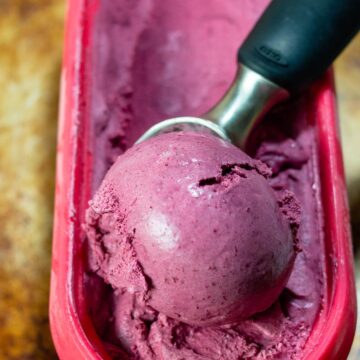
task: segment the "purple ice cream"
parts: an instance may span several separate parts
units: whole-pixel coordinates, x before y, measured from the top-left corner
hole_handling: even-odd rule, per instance
[[[277,199],[267,180],[271,172],[263,163],[254,160],[234,146],[213,136],[191,133],[173,133],[159,136],[135,146],[119,157],[106,176],[95,196],[87,215],[87,233],[90,245],[90,267],[115,289],[138,293],[149,306],[163,314],[186,323],[196,325],[224,325],[251,316],[268,308],[278,297],[286,284],[294,261],[296,249],[294,236],[298,223],[298,210],[290,193],[283,193],[283,199]]]
[[[301,250],[297,255],[285,288],[270,307],[248,318],[223,325],[199,326],[202,316],[192,321],[199,314],[190,310],[196,301],[190,301],[183,314],[189,312],[187,322],[178,320],[160,297],[155,304],[155,283],[159,278],[164,290],[177,286],[172,279],[166,284],[164,273],[148,274],[152,266],[142,265],[149,248],[139,249],[140,230],[130,222],[136,222],[139,207],[130,217],[131,221],[112,218],[111,210],[124,208],[119,197],[117,201],[114,189],[104,190],[105,184],[98,190],[105,196],[95,197],[87,219],[87,229],[89,249],[89,266],[85,286],[90,314],[97,332],[111,355],[115,358],[154,359],[225,359],[299,359],[309,334],[321,310],[322,298],[326,292],[324,273],[322,214],[315,143],[316,135],[309,116],[304,109],[307,99],[294,102],[268,116],[250,140],[247,152],[254,158],[266,163],[273,173],[269,178],[264,166],[236,150],[236,160],[232,164],[243,164],[243,155],[251,168],[228,167],[222,168],[224,158],[202,174],[183,166],[188,175],[197,176],[193,186],[183,186],[184,193],[196,195],[199,191],[225,198],[226,186],[234,187],[234,181],[244,181],[240,174],[255,176],[260,182],[269,184],[274,191],[267,191],[275,210],[274,217],[279,219],[281,227],[289,231],[288,225],[300,223],[298,231],[298,246]],[[139,0],[132,2],[103,0],[96,18],[93,45],[98,50],[91,59],[92,91],[90,95],[93,145],[91,149],[94,161],[93,188],[95,193],[111,165],[139,150],[134,148],[117,160],[120,155],[151,125],[164,119],[182,115],[200,115],[209,109],[228,88],[236,69],[236,64],[229,54],[233,54],[259,14],[259,8],[265,7],[267,1],[242,0],[240,7],[237,0],[222,2],[216,0],[182,1]],[[116,165],[105,178],[115,177],[110,182],[126,184],[120,179],[127,174],[116,169]],[[161,178],[150,172],[155,164],[143,169],[147,181]],[[301,214],[297,214],[297,208],[287,190],[295,194],[301,206]],[[210,232],[220,226],[208,220],[204,231]],[[155,230],[155,236],[166,239],[169,233]],[[234,311],[227,310],[227,315],[220,323],[233,318]],[[118,243],[114,234],[122,234],[125,241]],[[164,223],[165,217],[155,217],[155,224]],[[292,237],[291,245],[289,258],[294,255]],[[159,196],[157,206],[167,202]],[[146,244],[152,243],[145,230]],[[238,219],[242,218],[242,206],[238,211]],[[182,222],[191,220],[185,213]],[[167,209],[164,214],[167,219],[171,214]],[[235,276],[246,278],[246,272]],[[248,315],[261,309],[250,309]],[[177,223],[177,229],[184,228]],[[269,289],[259,289],[265,293]]]

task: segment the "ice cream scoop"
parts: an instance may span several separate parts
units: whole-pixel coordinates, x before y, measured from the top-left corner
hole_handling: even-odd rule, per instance
[[[91,268],[116,289],[141,295],[142,301],[162,314],[189,324],[198,325],[227,324],[265,310],[273,303],[285,286],[293,264],[296,246],[291,227],[297,226],[296,207],[291,195],[284,194],[285,200],[277,199],[266,179],[266,167],[250,158],[236,146],[243,147],[251,129],[259,118],[274,104],[288,97],[290,93],[304,87],[324,71],[357,30],[359,16],[352,13],[360,6],[352,0],[342,2],[327,0],[313,4],[309,1],[274,0],[239,51],[240,64],[237,78],[223,99],[202,118],[179,118],[167,120],[150,129],[135,146],[119,157],[106,176],[89,209],[87,221]],[[326,13],[330,25],[320,34],[315,31],[321,22],[326,23],[320,12]],[[346,23],[342,25],[338,36],[334,29],[346,19]],[[313,42],[305,40],[313,30]]]
[[[239,50],[238,55],[239,64],[237,73],[232,85],[221,100],[209,111],[201,117],[181,117],[165,120],[155,125],[142,135],[138,142],[145,140],[160,133],[190,129],[194,131],[207,131],[226,140],[229,140],[242,149],[252,129],[269,109],[310,84],[323,73],[359,30],[360,22],[360,2],[356,0],[324,0],[320,1],[306,0],[273,0],[263,14]]]
[[[296,242],[293,231],[298,224],[298,211],[294,198],[287,192],[279,199],[266,180],[270,173],[266,165],[251,158],[233,145],[212,135],[182,132],[163,134],[133,147],[120,157],[109,171],[93,200],[87,214],[87,232],[90,245],[90,265],[102,278],[116,289],[139,293],[146,303],[161,313],[188,324],[201,325],[227,324],[265,310],[276,300],[286,283],[292,268],[296,252]]]

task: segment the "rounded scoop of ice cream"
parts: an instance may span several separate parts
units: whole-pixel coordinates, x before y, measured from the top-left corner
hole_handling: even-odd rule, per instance
[[[90,266],[113,287],[142,294],[148,305],[165,315],[190,324],[199,325],[224,324],[248,317],[267,308],[276,300],[286,283],[292,268],[295,255],[294,240],[289,221],[281,209],[277,198],[266,178],[269,174],[268,168],[263,164],[252,159],[233,145],[210,135],[191,133],[172,133],[158,136],[133,147],[118,159],[106,175],[87,212],[86,230],[90,247],[89,256]]]

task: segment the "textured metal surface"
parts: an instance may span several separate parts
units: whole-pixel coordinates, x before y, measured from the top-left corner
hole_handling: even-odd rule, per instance
[[[360,85],[360,35],[358,35],[350,46],[335,64],[337,88],[341,130],[349,196],[349,200],[351,211],[353,239],[355,252],[356,280],[358,308],[358,319],[357,330],[349,360],[360,359],[360,259]]]
[[[0,359],[56,359],[49,331],[48,318],[48,303],[54,180],[54,162],[55,156],[58,90],[61,55],[64,3],[60,0],[0,0],[0,209]]]

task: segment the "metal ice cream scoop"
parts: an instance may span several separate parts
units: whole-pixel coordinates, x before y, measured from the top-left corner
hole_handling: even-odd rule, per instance
[[[360,25],[360,0],[273,0],[258,21],[238,51],[238,70],[234,81],[222,99],[211,109],[200,117],[179,117],[166,120],[154,125],[139,138],[137,143],[141,142],[161,133],[186,130],[203,131],[208,131],[243,148],[251,131],[256,123],[275,105],[285,100],[292,94],[299,92],[310,84],[324,72],[358,32]]]

